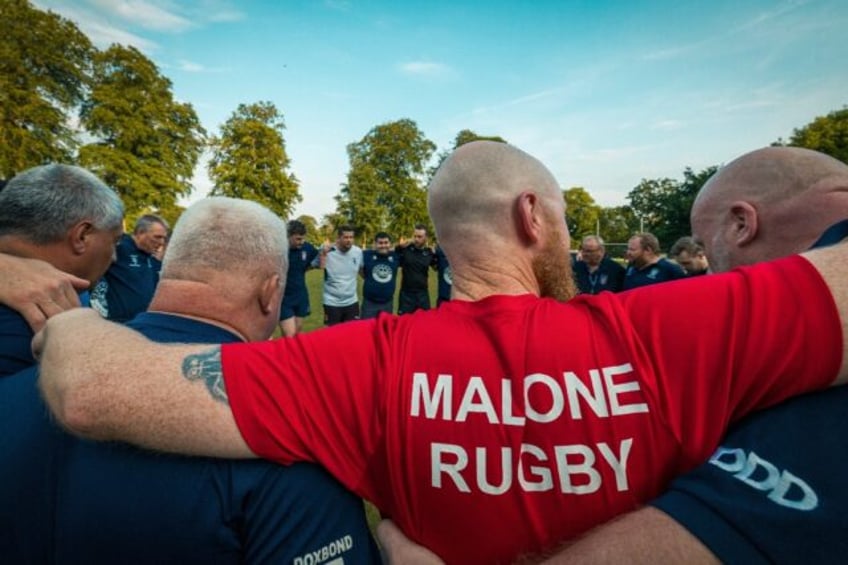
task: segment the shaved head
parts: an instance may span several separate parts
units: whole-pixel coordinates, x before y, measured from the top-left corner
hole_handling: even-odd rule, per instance
[[[491,263],[493,259],[506,264],[506,268],[515,268],[521,265],[510,265],[510,258],[520,263],[522,251],[529,259],[528,264],[538,261],[532,268],[541,287],[543,295],[568,293],[569,289],[550,289],[555,279],[562,278],[565,285],[572,285],[568,252],[569,240],[564,218],[564,203],[558,183],[548,169],[534,157],[508,144],[488,141],[476,141],[461,146],[444,161],[429,186],[429,209],[440,244],[444,249],[454,270],[454,285],[461,284],[461,273],[497,267]],[[541,250],[527,251],[529,247],[519,204],[530,193],[535,212],[544,218],[548,262],[540,266]]]
[[[743,155],[719,170],[700,191],[693,205],[691,217],[694,236],[704,244],[711,269],[721,272],[737,266],[781,257],[807,249],[828,226],[848,217],[848,165],[819,152],[800,148],[782,147],[768,147]]]

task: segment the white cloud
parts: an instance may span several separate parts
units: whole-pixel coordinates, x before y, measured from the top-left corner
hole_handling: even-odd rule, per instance
[[[662,120],[655,123],[650,126],[652,130],[668,131],[677,130],[685,127],[686,123],[678,120],[668,119],[666,120]]]
[[[120,28],[113,25],[101,14],[79,7],[75,7],[52,1],[39,0],[36,5],[41,8],[49,9],[76,23],[80,28],[98,48],[105,48],[114,43],[133,46],[145,52],[155,51],[158,47],[157,43]]]
[[[450,67],[444,64],[424,61],[414,61],[410,62],[399,64],[400,71],[410,76],[431,77],[441,77],[449,75],[452,71]]]
[[[91,0],[92,4],[102,13],[116,16],[126,21],[144,28],[157,31],[178,32],[193,26],[192,22],[174,11],[167,8],[165,3],[145,0]]]

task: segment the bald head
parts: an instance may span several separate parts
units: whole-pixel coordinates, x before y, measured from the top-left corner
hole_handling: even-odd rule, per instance
[[[506,240],[516,237],[514,229],[513,204],[522,192],[532,191],[545,200],[545,205],[550,206],[562,201],[558,185],[553,176],[541,162],[528,154],[508,144],[488,141],[476,141],[461,146],[445,160],[429,186],[429,209],[439,241],[444,245],[453,240],[468,241],[484,238],[488,245],[493,244],[493,239]]]
[[[848,165],[819,152],[800,148],[768,147],[743,155],[719,170],[700,191],[693,205],[691,216],[693,233],[705,246],[711,269],[720,272],[738,266],[776,258],[806,250],[827,227],[840,220],[848,218]]]
[[[564,201],[558,184],[548,169],[534,157],[508,144],[488,141],[475,141],[461,146],[445,160],[429,186],[429,209],[440,244],[444,249],[452,266],[454,281],[454,293],[460,295],[468,288],[467,296],[479,298],[492,293],[521,292],[531,292],[562,298],[572,292],[571,288],[553,288],[555,284],[571,284],[568,234],[564,219]]]

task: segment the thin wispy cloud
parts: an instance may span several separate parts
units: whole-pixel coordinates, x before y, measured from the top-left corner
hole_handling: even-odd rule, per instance
[[[186,60],[179,60],[176,65],[176,69],[184,72],[195,73],[216,73],[227,72],[228,69],[221,67],[209,67],[197,62]]]
[[[772,20],[779,18],[804,6],[810,3],[809,0],[791,0],[778,5],[775,9],[757,14],[754,18],[742,24],[734,29],[735,32],[745,31],[768,23]]]
[[[105,48],[114,43],[133,46],[145,52],[152,52],[158,49],[158,43],[111,24],[102,14],[81,7],[70,6],[63,3],[42,0],[34,3],[39,7],[49,9],[76,23],[80,28],[98,48]]]
[[[352,4],[349,0],[324,0],[324,5],[328,8],[332,10],[346,12],[350,11]]]
[[[399,64],[399,70],[406,75],[419,77],[436,78],[449,76],[453,72],[450,66],[439,63],[424,61],[413,61]]]
[[[656,122],[650,126],[652,130],[664,131],[668,131],[677,130],[682,128],[686,126],[685,122],[678,120],[671,119],[667,119]]]
[[[167,4],[163,2],[154,2],[146,0],[92,0],[92,4],[96,6],[102,13],[113,15],[146,29],[157,31],[174,32],[183,31],[195,25],[192,21],[173,10],[166,8]]]

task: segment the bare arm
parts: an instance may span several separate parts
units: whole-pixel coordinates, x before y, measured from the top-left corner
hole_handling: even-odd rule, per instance
[[[801,255],[809,260],[822,276],[830,291],[836,304],[841,322],[842,332],[842,363],[835,384],[848,382],[848,342],[848,243],[842,243],[834,246],[811,250]]]
[[[597,528],[584,537],[543,561],[542,565],[561,565],[578,564],[585,565],[617,563],[641,564],[684,563],[691,565],[716,565],[721,563],[699,540],[666,514],[651,506],[630,513]],[[443,561],[436,555],[425,548],[412,542],[389,520],[383,520],[378,525],[376,533],[388,564],[431,565],[444,565]],[[537,559],[520,559],[520,564],[539,563]]]
[[[88,288],[89,282],[59,270],[44,261],[16,257],[0,253],[0,271],[3,275],[0,279],[0,302],[18,311],[35,331],[40,330],[48,318],[66,310],[80,306],[77,291]]]
[[[225,457],[254,457],[237,429],[228,401],[222,375],[219,346],[199,345],[165,345],[151,342],[133,330],[101,319],[95,312],[87,309],[78,309],[50,318],[45,329],[34,337],[33,348],[41,363],[40,384],[45,399],[58,420],[72,432],[89,438],[122,440],[154,449],[184,453]],[[92,344],[105,344],[96,349]]]
[[[666,514],[652,507],[648,507],[629,513],[598,528],[552,557],[544,561],[544,565],[563,565],[574,563],[585,565],[616,563],[642,564],[685,563],[689,565],[712,565],[721,563],[696,537]]]

